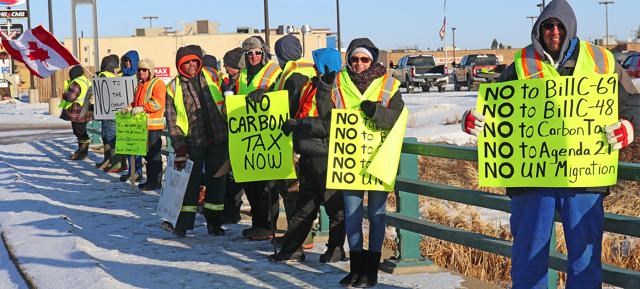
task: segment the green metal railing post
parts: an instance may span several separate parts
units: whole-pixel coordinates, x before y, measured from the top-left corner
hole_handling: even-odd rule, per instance
[[[398,250],[393,258],[385,260],[382,266],[383,271],[392,272],[401,267],[432,266],[433,262],[423,257],[420,248],[421,235],[407,230],[396,228],[398,244]],[[420,219],[419,202],[419,197],[417,194],[395,190],[396,200],[396,212],[402,216],[414,219]],[[418,156],[414,154],[401,153],[398,176],[410,179],[418,180]],[[411,143],[417,143],[417,138],[404,138],[404,144]]]
[[[87,123],[87,132],[89,136],[91,141],[91,145],[94,145],[102,143],[101,137],[100,134],[101,129],[101,125],[100,121],[95,121],[95,120]]]

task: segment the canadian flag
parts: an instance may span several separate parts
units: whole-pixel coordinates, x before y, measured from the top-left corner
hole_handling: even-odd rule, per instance
[[[442,41],[443,40],[444,40],[446,33],[446,17],[445,15],[443,22],[443,23],[440,30],[439,31],[439,35]]]
[[[56,71],[75,65],[80,63],[52,34],[40,25],[32,29],[26,31],[16,40],[12,40],[2,37],[2,44],[11,57],[25,64],[33,74],[41,78],[46,78]]]

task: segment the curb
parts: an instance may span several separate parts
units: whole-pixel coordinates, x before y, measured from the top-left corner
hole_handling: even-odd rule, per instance
[[[4,231],[0,231],[0,235],[2,239],[2,242],[11,260],[19,273],[25,282],[29,289],[36,289],[38,288],[34,283],[32,279],[26,272],[22,266],[21,266],[19,261],[15,254],[13,252],[12,248],[7,241]]]

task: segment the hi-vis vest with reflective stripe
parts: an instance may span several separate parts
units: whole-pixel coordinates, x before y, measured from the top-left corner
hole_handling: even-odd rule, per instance
[[[305,87],[301,95],[299,103],[298,109],[295,116],[296,119],[303,119],[307,117],[317,117],[318,115],[316,97],[317,90],[317,86],[311,85],[309,82]]]
[[[106,77],[108,78],[113,77],[117,77],[120,75],[107,71],[104,71],[100,72],[98,76],[101,77]]]
[[[241,95],[245,95],[254,90],[259,89],[263,89],[267,90],[274,83],[281,72],[282,71],[278,65],[271,61],[268,61],[260,71],[253,78],[251,83],[247,84],[247,69],[243,68],[239,73],[239,77],[236,83],[236,87],[237,91],[236,94]]]
[[[155,109],[160,109],[155,112],[147,113],[148,117],[147,118],[147,124],[148,130],[160,130],[164,129],[165,124],[164,113],[164,104],[156,104],[162,107],[155,107]],[[155,85],[160,81],[161,84],[164,85],[159,78],[152,78],[147,86],[145,94],[144,103],[148,103],[152,96]]]
[[[299,73],[306,76],[310,79],[316,75],[313,62],[302,58],[295,61],[289,61],[285,66],[276,83],[274,90],[283,90],[286,81],[291,75],[295,73]]]
[[[606,74],[615,72],[615,59],[610,51],[600,47],[596,46],[584,41],[580,41],[579,46],[579,53],[573,75]],[[555,68],[551,65],[543,61],[541,56],[535,50],[531,44],[516,53],[514,57],[514,62],[517,75],[519,80],[560,76]]]
[[[63,99],[60,104],[59,107],[63,109],[67,109],[71,107],[74,102],[78,103],[80,106],[84,106],[84,101],[89,89],[91,86],[91,82],[83,75],[76,78],[69,82],[66,82],[64,87],[65,91],[68,90],[72,83],[77,83],[80,87],[80,94],[73,102],[67,101]]]
[[[182,130],[183,136],[187,137],[189,130],[189,124],[183,98],[183,94],[180,82],[179,76],[176,76],[167,86],[167,94],[173,99],[177,115],[177,126]],[[221,79],[215,69],[208,67],[203,67],[202,72],[205,77],[206,82],[211,95],[220,113],[223,115],[225,114],[224,98],[221,89]],[[207,108],[203,103],[203,109]]]
[[[337,76],[332,91],[332,99],[336,108],[358,109],[361,102],[365,100],[376,102],[380,101],[384,107],[388,107],[391,99],[398,90],[400,82],[387,73],[383,76],[376,79],[370,84],[364,94],[361,94],[356,85],[351,80],[345,67]]]

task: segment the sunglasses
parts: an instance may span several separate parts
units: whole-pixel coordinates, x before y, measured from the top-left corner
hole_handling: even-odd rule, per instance
[[[551,30],[555,27],[556,27],[560,30],[564,30],[565,28],[563,24],[558,22],[547,22],[542,24],[542,28],[545,30]]]
[[[371,62],[371,59],[367,57],[359,57],[353,56],[350,58],[350,62],[353,63],[358,63],[358,61],[362,63],[366,64]]]
[[[138,71],[142,72],[146,72],[150,70],[149,69],[143,68],[139,68]]]
[[[247,50],[246,55],[250,56],[254,56],[252,55],[258,56],[263,55],[263,52],[261,51],[248,51]]]

